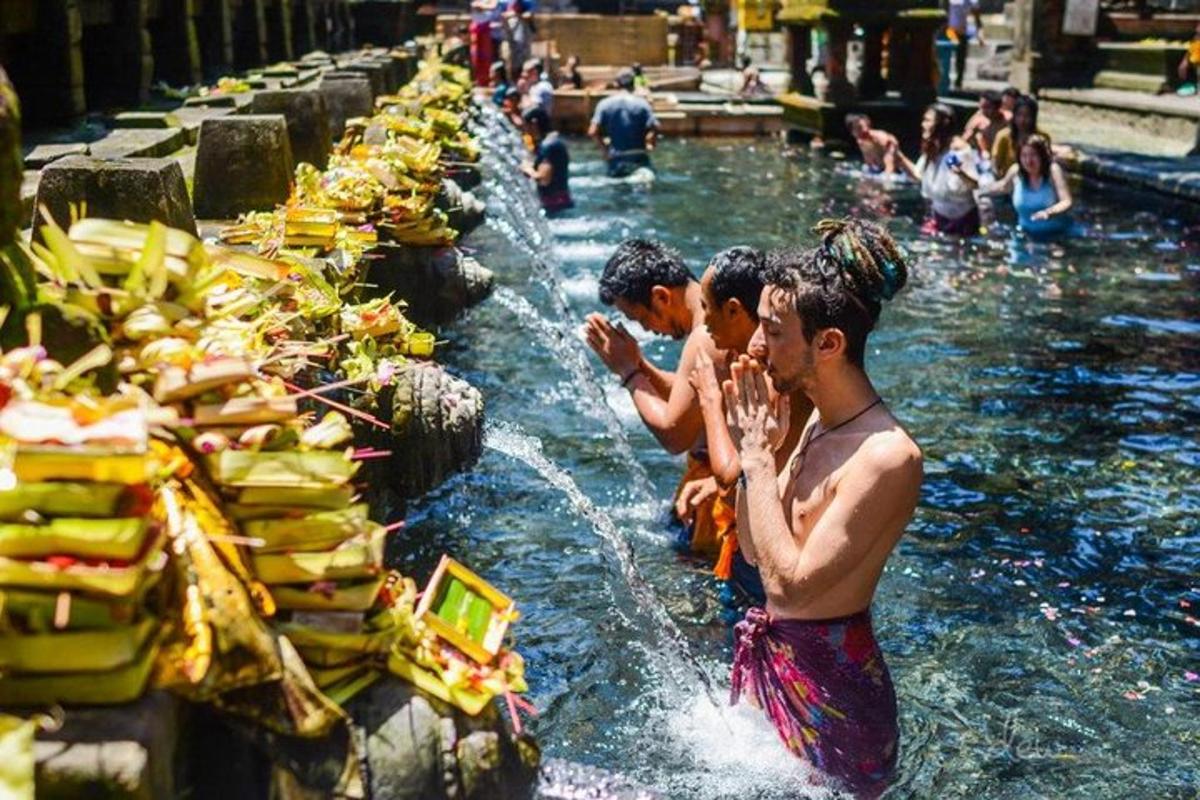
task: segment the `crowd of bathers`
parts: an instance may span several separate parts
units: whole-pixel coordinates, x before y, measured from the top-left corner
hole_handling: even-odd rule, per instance
[[[973,237],[993,222],[992,195],[1010,195],[1020,231],[1035,239],[1055,239],[1069,234],[1073,228],[1070,213],[1074,201],[1063,169],[1056,160],[1049,136],[1038,128],[1038,100],[1011,87],[1002,92],[986,91],[979,96],[978,108],[959,131],[953,108],[940,102],[929,105],[922,116],[919,158],[914,162],[903,153],[896,135],[873,127],[868,115],[852,113],[846,116],[847,129],[860,148],[867,171],[884,175],[905,174],[920,183],[922,194],[930,206],[924,232]]]
[[[762,251],[750,246],[732,246],[712,256],[698,281],[677,251],[659,242],[638,238],[622,241],[604,267],[599,283],[599,301],[647,331],[682,341],[681,355],[674,367],[652,363],[623,324],[598,313],[587,317],[585,340],[626,391],[646,428],[669,453],[686,454],[687,464],[674,498],[673,513],[686,531],[685,549],[708,562],[746,612],[736,626],[731,693],[762,707],[789,749],[858,794],[872,795],[888,784],[898,749],[896,699],[886,664],[874,637],[869,608],[883,567],[915,510],[922,473],[920,451],[887,408],[865,373],[866,341],[885,303],[906,285],[908,260],[882,226],[861,219],[822,221],[815,246]]]

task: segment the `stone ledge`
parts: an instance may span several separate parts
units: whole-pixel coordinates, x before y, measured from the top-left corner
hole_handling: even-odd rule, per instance
[[[1063,162],[1071,171],[1093,178],[1123,183],[1177,197],[1200,202],[1200,157],[1185,158],[1145,156],[1127,153],[1080,148],[1076,147],[1061,158]]]
[[[1174,95],[1151,95],[1140,92],[1125,91],[1117,89],[1044,89],[1039,92],[1039,99],[1053,102],[1098,107],[1136,114],[1153,114],[1172,117],[1183,117],[1194,120],[1200,120],[1200,100],[1194,97],[1178,97]]]

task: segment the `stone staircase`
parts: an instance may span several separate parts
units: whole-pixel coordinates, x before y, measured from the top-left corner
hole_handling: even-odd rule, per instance
[[[1013,39],[1012,16],[1012,3],[1005,3],[1003,12],[982,15],[984,43],[972,42],[968,57],[968,65],[967,74],[969,79],[973,77],[975,83],[989,83],[1006,84],[1009,77]]]

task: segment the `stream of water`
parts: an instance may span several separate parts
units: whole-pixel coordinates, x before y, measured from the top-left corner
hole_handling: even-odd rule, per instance
[[[879,389],[925,450],[927,478],[918,514],[883,577],[874,608],[878,633],[898,688],[903,749],[894,797],[1193,797],[1200,782],[1200,611],[1200,487],[1200,225],[1195,208],[1093,185],[1078,188],[1087,237],[1053,249],[1012,246],[1002,234],[964,246],[919,236],[920,200],[912,188],[875,184],[830,157],[787,152],[773,142],[667,141],[655,156],[660,178],[650,187],[609,182],[591,143],[572,140],[574,211],[547,224],[515,174],[519,145],[493,121],[488,130],[488,223],[466,241],[499,277],[497,296],[445,331],[444,361],[485,392],[490,423],[482,462],[412,510],[401,569],[423,579],[443,551],[458,556],[517,599],[523,617],[514,628],[539,716],[533,726],[547,754],[622,772],[671,798],[775,798],[823,795],[754,709],[725,707],[731,638],[708,570],[673,553],[662,519],[682,467],[643,430],[626,396],[577,338],[582,316],[597,309],[596,277],[618,241],[629,235],[655,236],[680,248],[696,275],[714,251],[741,242],[767,248],[804,240],[816,219],[835,214],[882,216],[915,257],[911,285],[887,308],[869,346],[868,367]],[[648,358],[671,365],[677,344],[645,337]]]

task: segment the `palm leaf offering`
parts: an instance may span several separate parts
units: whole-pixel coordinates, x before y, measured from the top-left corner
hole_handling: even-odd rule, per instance
[[[248,214],[220,232],[221,246],[164,226],[78,216],[66,229],[42,208],[41,243],[2,252],[0,272],[11,305],[0,308],[5,347],[0,353],[0,704],[109,704],[130,701],[152,684],[215,706],[287,735],[323,736],[343,717],[338,705],[388,671],[476,714],[494,695],[525,690],[522,660],[501,646],[514,612],[509,600],[458,567],[434,614],[418,613],[416,583],[384,566],[385,545],[400,523],[383,525],[362,498],[364,460],[391,453],[354,444],[366,429],[392,429],[376,416],[380,397],[411,359],[434,356],[435,338],[410,322],[400,301],[360,297],[362,258],[378,242],[449,247],[459,238],[435,203],[447,163],[479,158],[469,130],[470,79],[465,71],[430,59],[414,81],[370,119],[352,123],[325,171],[301,163],[290,201],[272,211]],[[223,78],[210,94],[244,92],[241,82]],[[69,355],[58,328],[71,333]],[[383,133],[367,144],[367,127]]]

